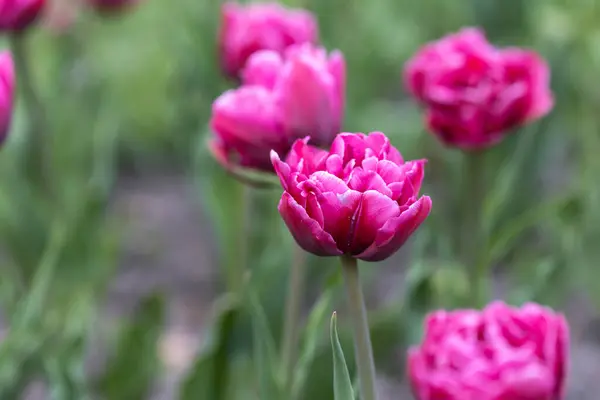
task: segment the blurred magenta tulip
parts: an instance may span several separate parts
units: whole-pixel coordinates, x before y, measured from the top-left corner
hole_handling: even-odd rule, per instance
[[[15,77],[14,67],[12,57],[10,52],[6,51],[1,53],[0,54],[0,144],[2,144],[7,137],[10,127],[12,118]]]
[[[138,3],[138,0],[87,0],[89,5],[93,7],[97,11],[101,13],[109,13],[118,12],[123,10]]]
[[[227,91],[214,102],[211,124],[214,135],[209,146],[218,160],[227,167],[232,165],[272,172],[273,168],[269,156],[270,149],[285,156],[296,139],[311,135],[311,144],[328,147],[340,129],[343,116],[345,83],[345,64],[342,54],[336,51],[328,57],[325,50],[305,44],[287,48],[284,57],[273,51],[259,51],[252,56],[243,72],[243,85],[238,89]]]
[[[0,0],[0,31],[7,32],[18,32],[24,30],[40,16],[46,2],[45,0]]]
[[[276,51],[281,54],[288,47],[295,44],[308,43],[316,44],[318,37],[318,27],[314,16],[308,11],[297,9],[288,9],[276,3],[256,3],[245,5],[229,2],[222,5],[222,20],[219,37],[222,68],[227,75],[233,77],[238,77],[249,57],[257,51],[265,49]]]
[[[498,49],[488,43],[482,31],[475,28],[468,28],[424,46],[406,65],[404,73],[405,83],[410,91],[425,107],[428,127],[447,145],[469,150],[485,148],[500,142],[512,129],[543,116],[549,112],[553,105],[553,97],[549,87],[549,69],[545,61],[534,52],[516,48]]]
[[[345,254],[366,261],[379,261],[387,258],[397,251],[428,216],[431,208],[431,199],[425,195],[417,199],[423,177],[425,160],[404,162],[398,150],[392,147],[387,137],[381,132],[374,132],[367,135],[360,133],[342,133],[337,136],[328,152],[307,145],[308,138],[296,141],[285,163],[275,151],[271,152],[271,158],[284,190],[279,206],[279,210],[287,226],[300,246],[307,251],[322,256],[339,256]]]
[[[425,327],[425,335],[421,345],[410,350],[408,360],[408,373],[416,400],[562,400],[568,361],[568,328],[565,318],[549,309],[535,304],[527,304],[520,308],[513,308],[501,302],[490,303],[484,310],[436,311],[428,316]]]

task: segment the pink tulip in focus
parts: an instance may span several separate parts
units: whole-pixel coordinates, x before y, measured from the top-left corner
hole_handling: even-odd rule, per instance
[[[424,173],[425,160],[404,162],[398,150],[391,145],[387,137],[382,132],[374,132],[367,135],[360,133],[341,133],[335,139],[329,152],[307,145],[308,138],[296,141],[285,162],[281,161],[276,151],[271,152],[271,159],[284,189],[279,205],[279,211],[295,239],[303,249],[320,256],[339,256],[345,254],[366,261],[379,261],[387,258],[397,251],[428,216],[431,208],[431,199],[426,196],[418,197]]]
[[[562,400],[568,360],[568,328],[565,317],[537,304],[527,304],[520,308],[513,308],[501,302],[493,302],[483,310],[436,311],[428,316],[425,327],[425,335],[421,345],[410,350],[408,360],[408,373],[416,400]]]
[[[15,79],[15,75],[13,61],[10,52],[7,51],[0,53],[0,144],[2,144],[6,138],[10,129],[13,107],[13,102]]]
[[[296,9],[288,9],[276,3],[257,3],[245,5],[230,2],[224,4],[222,8],[222,20],[219,37],[219,42],[223,71],[229,76],[237,78],[250,56],[257,51],[265,49],[272,50],[282,54],[287,47],[296,44],[309,43],[316,44],[318,37],[317,23],[313,15],[308,11]]]
[[[242,74],[243,86],[226,92],[214,102],[211,124],[214,136],[210,143],[211,150],[217,159],[226,167],[234,165],[270,172],[274,170],[269,157],[270,149],[285,157],[295,139],[311,135],[311,144],[328,147],[340,130],[343,116],[345,83],[345,63],[342,55],[337,51],[328,56],[325,50],[306,44],[289,47],[283,56],[273,51],[265,50],[255,53],[249,60]]]
[[[18,32],[24,30],[40,16],[46,2],[45,0],[0,0],[0,32]]]
[[[492,46],[478,28],[467,28],[425,46],[406,64],[404,74],[406,85],[412,94],[425,106],[427,123],[430,129],[447,145],[469,150],[482,149],[498,143],[513,129],[547,114],[553,106],[553,97],[549,87],[550,73],[546,62],[534,52],[516,48],[499,49]]]

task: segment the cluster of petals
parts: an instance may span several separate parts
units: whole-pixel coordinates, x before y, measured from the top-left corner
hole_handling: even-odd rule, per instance
[[[41,14],[46,4],[46,0],[0,0],[0,32],[7,32],[12,33],[21,31],[25,29],[37,19]]]
[[[420,345],[409,350],[408,373],[416,400],[562,400],[568,357],[568,327],[564,317],[549,309],[533,303],[526,304],[520,308],[513,308],[501,302],[490,303],[484,310],[435,311],[426,320],[424,339]]]
[[[431,199],[426,196],[418,197],[424,173],[425,160],[404,162],[402,156],[382,132],[374,132],[367,135],[360,133],[341,133],[335,138],[329,152],[307,145],[308,138],[296,141],[284,163],[274,150],[270,156],[284,189],[279,205],[279,211],[297,243],[306,251],[322,256],[333,256],[348,255],[366,261],[379,261],[387,258],[397,251],[428,216],[431,208]]]
[[[11,54],[8,51],[0,52],[0,145],[4,142],[8,134],[10,127],[12,118],[14,98],[15,76],[14,66]]]
[[[546,62],[533,51],[516,48],[496,48],[489,43],[481,30],[474,28],[466,28],[458,32],[426,45],[406,64],[404,74],[405,83],[409,90],[426,107],[426,122],[430,130],[438,136],[441,141],[447,145],[468,150],[482,149],[496,144],[514,128],[543,116],[549,112],[553,105],[553,97],[549,87],[550,73]]]
[[[253,3],[246,5],[229,2],[222,5],[222,20],[219,40],[221,61],[223,69],[228,76],[237,77],[252,54],[261,50],[271,50],[281,54],[291,45],[306,43],[316,44],[318,37],[317,23],[314,16],[308,11],[297,9],[289,9],[275,2],[261,3]]]
[[[328,55],[324,49],[307,44],[288,47],[283,56],[274,51],[266,50],[256,52],[249,60],[242,74],[242,86],[226,92],[214,101],[210,124],[213,135],[208,145],[218,161],[227,167],[232,165],[272,172],[272,167],[269,157],[270,149],[285,156],[296,139],[310,135],[312,144],[319,146],[329,146],[340,129],[343,116],[345,84],[345,63],[342,54],[336,50]]]

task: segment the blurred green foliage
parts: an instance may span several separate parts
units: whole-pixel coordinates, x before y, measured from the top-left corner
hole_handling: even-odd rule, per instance
[[[196,184],[201,207],[213,219],[225,287],[252,287],[252,300],[226,297],[217,306],[211,336],[180,388],[181,398],[207,400],[259,398],[260,390],[278,382],[261,381],[259,376],[276,375],[276,362],[267,358],[280,341],[287,272],[293,242],[275,211],[280,191],[246,191],[212,161],[204,146],[212,100],[232,84],[221,78],[216,51],[219,2],[210,0],[144,1],[127,13],[110,18],[84,13],[68,31],[58,35],[39,28],[25,38],[34,80],[51,129],[44,142],[50,159],[51,194],[27,182],[19,166],[30,122],[24,105],[19,102],[10,139],[0,154],[0,221],[1,259],[0,291],[6,334],[0,343],[0,398],[13,399],[33,379],[41,379],[49,385],[53,399],[86,399],[98,394],[109,400],[145,398],[161,370],[155,352],[165,313],[160,297],[147,298],[132,321],[123,321],[122,334],[111,339],[110,361],[101,378],[85,376],[83,369],[89,338],[99,322],[96,312],[117,263],[120,232],[107,211],[120,173],[172,169],[188,174]],[[509,278],[511,291],[505,296],[516,303],[532,299],[558,306],[566,294],[583,286],[595,305],[600,306],[599,246],[600,228],[600,121],[597,112],[600,108],[600,5],[592,0],[381,0],[377,1],[289,0],[287,4],[309,8],[318,16],[324,46],[342,50],[348,63],[348,94],[345,131],[384,131],[407,159],[428,158],[425,191],[434,199],[433,213],[402,257],[407,276],[392,303],[370,313],[378,369],[400,374],[392,349],[403,349],[420,338],[420,322],[427,311],[437,307],[465,306],[467,280],[459,266],[453,239],[460,223],[452,211],[471,199],[460,188],[461,159],[458,152],[442,148],[423,128],[421,113],[402,88],[402,65],[422,44],[467,25],[482,25],[493,43],[534,48],[550,61],[556,105],[551,115],[516,134],[491,151],[487,168],[490,187],[481,223],[491,235],[486,260]],[[336,260],[308,258],[309,293],[318,297],[303,336],[297,387],[298,399],[332,399],[334,377],[330,338],[325,317],[339,301],[340,290],[335,283]],[[350,373],[355,373],[346,316],[339,314],[339,349],[344,348]],[[250,221],[243,223],[243,202],[250,197],[254,206]],[[247,255],[249,276],[236,277],[234,269]],[[375,267],[364,270],[370,279],[379,272]]]

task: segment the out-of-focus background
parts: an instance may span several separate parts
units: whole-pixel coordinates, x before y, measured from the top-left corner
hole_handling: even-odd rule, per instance
[[[212,100],[231,85],[221,77],[216,50],[220,6],[216,0],[143,0],[129,10],[112,16],[83,11],[71,24],[56,10],[29,34],[27,51],[32,61],[32,72],[52,133],[47,150],[54,166],[51,177],[58,187],[65,215],[76,209],[85,197],[84,226],[66,240],[71,244],[52,275],[36,274],[32,266],[49,254],[45,244],[54,236],[34,210],[42,208],[12,172],[27,122],[26,112],[18,106],[10,139],[0,154],[0,263],[18,271],[2,277],[4,343],[0,349],[0,387],[23,386],[29,399],[79,398],[87,386],[103,399],[177,399],[191,377],[200,349],[214,336],[216,300],[224,292],[224,267],[238,250],[230,242],[239,226],[240,186],[217,167],[204,148]],[[493,150],[488,182],[496,189],[487,205],[496,234],[493,241],[495,295],[516,303],[532,299],[564,310],[572,327],[572,358],[568,400],[596,399],[600,384],[600,324],[597,318],[600,301],[600,116],[600,3],[594,0],[380,0],[376,1],[288,0],[287,4],[312,10],[318,17],[323,45],[344,52],[348,67],[347,132],[383,130],[407,159],[428,158],[424,191],[434,199],[434,212],[413,241],[398,255],[380,265],[363,265],[365,278],[383,399],[410,399],[403,378],[403,356],[406,346],[418,339],[421,314],[431,308],[459,303],[469,284],[458,268],[450,248],[457,226],[449,209],[470,199],[458,186],[459,154],[438,144],[423,128],[420,111],[403,89],[401,74],[404,62],[424,43],[465,26],[482,26],[493,44],[532,47],[550,62],[556,105],[550,116],[525,128]],[[252,224],[252,272],[277,339],[279,333],[291,239],[274,211],[279,193],[250,193],[265,205]],[[331,357],[326,324],[322,326],[323,345],[319,347],[305,398],[331,398]],[[14,320],[21,305],[18,282],[24,280],[37,288],[48,286],[39,319],[27,325]],[[335,266],[334,261],[311,258],[305,308],[309,310]],[[240,346],[225,355],[235,361],[235,377],[243,382],[252,355],[242,349],[252,336],[248,323],[235,330]],[[336,303],[342,326],[346,320],[342,301]],[[56,8],[68,12],[70,4],[61,0]],[[14,392],[5,391],[1,398],[16,399]]]

